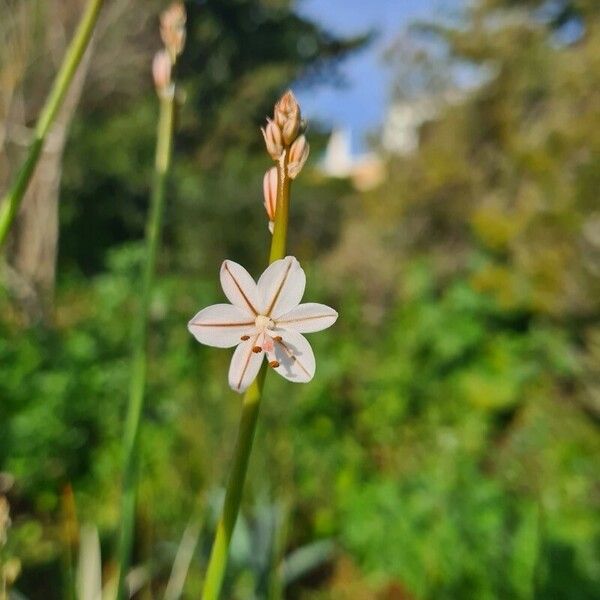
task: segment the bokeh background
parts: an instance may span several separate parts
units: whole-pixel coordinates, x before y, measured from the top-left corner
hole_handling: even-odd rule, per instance
[[[216,273],[223,258],[240,261],[258,276],[270,242],[262,202],[262,175],[270,165],[258,130],[279,94],[291,84],[310,120],[311,159],[294,186],[290,246],[308,273],[307,297],[338,307],[341,316],[334,328],[310,338],[317,355],[317,377],[308,385],[293,385],[269,376],[240,521],[234,539],[224,598],[344,600],[505,599],[591,600],[600,597],[600,45],[600,3],[596,0],[375,0],[371,2],[262,0],[188,1],[188,43],[178,71],[181,91],[174,159],[151,323],[149,381],[143,429],[143,465],[135,556],[141,599],[162,598],[177,548],[196,539],[183,597],[198,598],[237,427],[241,399],[225,386],[230,352],[197,345],[184,326],[197,309],[222,300]],[[92,46],[61,113],[14,231],[2,271],[0,318],[0,492],[10,507],[11,525],[0,539],[0,565],[15,598],[67,599],[81,551],[80,527],[98,528],[105,579],[113,574],[120,485],[121,438],[128,385],[131,320],[138,307],[139,278],[158,106],[148,67],[159,42],[157,16],[166,3],[150,0],[111,0],[107,5]],[[30,131],[81,11],[82,0],[0,0],[0,189],[5,189],[28,144]]]

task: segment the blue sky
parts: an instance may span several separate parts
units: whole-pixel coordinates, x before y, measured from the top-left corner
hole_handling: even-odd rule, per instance
[[[374,28],[378,33],[376,40],[367,48],[347,59],[340,68],[348,86],[340,89],[330,85],[323,85],[309,90],[298,87],[296,91],[304,113],[308,119],[317,119],[329,125],[351,128],[354,148],[364,148],[364,135],[381,123],[387,103],[390,84],[390,74],[383,63],[382,54],[398,34],[413,20],[424,17],[432,17],[442,4],[441,0],[298,0],[297,6],[300,13],[308,16],[333,33],[347,35],[362,33]]]

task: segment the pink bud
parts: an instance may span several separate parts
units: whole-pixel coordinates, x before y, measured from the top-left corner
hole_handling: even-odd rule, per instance
[[[309,155],[310,148],[305,136],[301,134],[293,143],[290,149],[289,158],[287,169],[287,174],[291,179],[295,179],[302,169]]]
[[[279,160],[283,152],[283,144],[281,131],[279,127],[274,121],[267,119],[268,121],[266,128],[261,129],[269,155],[275,160]]]
[[[152,69],[154,83],[158,92],[161,93],[165,92],[171,83],[171,69],[172,67],[171,60],[168,54],[165,50],[160,50],[155,55],[153,60]]]
[[[301,124],[301,115],[300,108],[296,100],[294,95],[291,91],[287,91],[275,105],[274,113],[275,121],[281,128],[283,140],[286,145],[290,145],[297,137]]]
[[[274,222],[275,218],[277,201],[278,181],[277,167],[271,167],[265,174],[263,181],[264,203],[265,208],[270,222]]]
[[[186,23],[187,17],[185,8],[182,2],[173,2],[166,10],[161,13],[160,20],[160,33],[164,44],[173,62],[175,62],[176,57],[182,52],[185,44],[186,36]]]

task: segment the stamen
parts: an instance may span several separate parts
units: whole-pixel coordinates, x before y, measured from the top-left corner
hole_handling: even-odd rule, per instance
[[[269,367],[276,368],[280,366],[280,364],[277,360],[273,360],[268,363]]]
[[[273,337],[273,340],[277,342],[282,342],[282,336],[277,336]]]
[[[243,341],[246,341],[250,339],[250,336],[248,335],[242,335],[240,339]]]
[[[261,346],[254,346],[252,349],[253,352],[256,353],[260,353],[262,350]]]

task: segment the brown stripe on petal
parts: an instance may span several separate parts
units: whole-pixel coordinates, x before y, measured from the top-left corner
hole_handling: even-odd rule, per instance
[[[248,344],[250,350],[247,355],[247,357],[238,382],[236,387],[239,390],[245,374],[249,365],[249,363],[253,353],[253,348],[259,336],[257,334],[251,344]]]
[[[230,323],[196,323],[193,322],[189,325],[200,327],[230,327],[249,326],[254,325],[254,322]]]
[[[287,324],[301,322],[309,320],[326,318],[330,318],[334,316],[332,315],[327,314],[329,315],[319,315],[315,316],[305,317],[289,320],[279,320],[275,323],[280,324]]]
[[[269,307],[266,312],[267,316],[270,316],[273,309],[279,297],[284,286],[290,271],[293,264],[293,260],[290,260],[289,264],[287,268],[271,303]]]
[[[311,376],[309,372],[298,358],[288,347],[283,341],[279,341],[276,343],[279,343],[292,361],[297,363],[300,367],[306,374],[309,378]]]
[[[251,302],[244,292],[241,286],[232,273],[228,267],[226,262],[224,268],[229,275],[248,306],[255,315],[258,315],[258,311]]]

